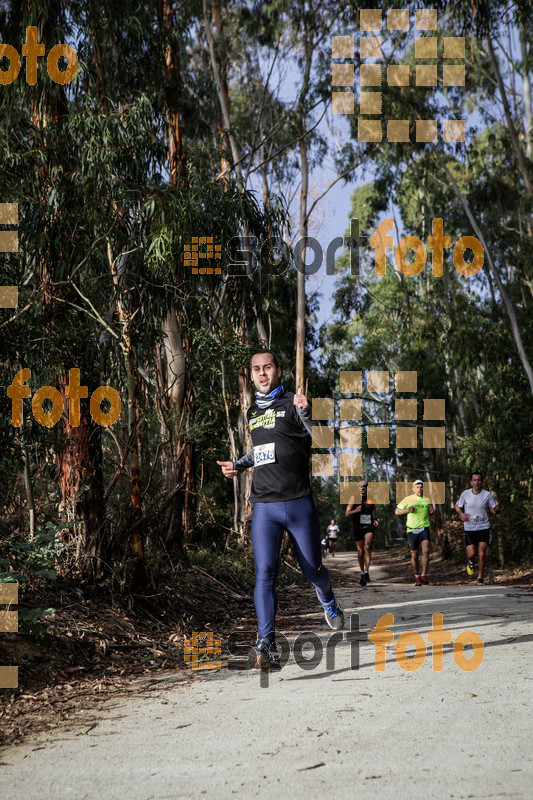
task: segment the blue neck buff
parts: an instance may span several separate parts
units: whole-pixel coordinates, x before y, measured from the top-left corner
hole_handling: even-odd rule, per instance
[[[269,407],[284,391],[284,387],[280,384],[268,394],[264,394],[256,390],[255,396],[255,400],[257,405],[260,409],[264,409]]]

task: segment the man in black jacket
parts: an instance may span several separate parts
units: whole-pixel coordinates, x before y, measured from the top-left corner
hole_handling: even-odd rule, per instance
[[[271,671],[281,669],[275,642],[275,618],[277,606],[275,587],[279,566],[280,548],[284,530],[291,536],[302,572],[312,583],[323,606],[327,623],[332,629],[341,629],[344,623],[344,613],[335,600],[328,571],[321,561],[320,526],[310,487],[309,464],[311,441],[311,416],[308,400],[299,387],[297,394],[285,391],[280,383],[281,371],[276,356],[269,349],[261,349],[251,357],[251,374],[256,390],[255,402],[248,411],[247,417],[254,448],[237,462],[217,461],[225,477],[232,478],[240,471],[254,466],[254,472],[250,497],[254,505],[252,521],[252,538],[256,575],[254,599],[258,620],[258,639],[250,651],[249,660],[255,666]]]

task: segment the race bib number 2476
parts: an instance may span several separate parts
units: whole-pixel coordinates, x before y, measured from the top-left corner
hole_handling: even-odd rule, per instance
[[[275,443],[266,443],[268,444],[259,445],[254,447],[254,465],[256,467],[275,462]]]

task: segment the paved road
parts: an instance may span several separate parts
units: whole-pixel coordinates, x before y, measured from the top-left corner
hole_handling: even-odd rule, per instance
[[[87,723],[3,751],[0,778],[5,800],[174,800],[185,798],[343,798],[362,796],[366,800],[449,798],[533,798],[530,721],[533,680],[533,594],[526,589],[476,585],[415,587],[379,580],[386,574],[374,568],[372,583],[364,590],[354,587],[338,592],[348,615],[358,613],[359,639],[336,644],[333,668],[327,670],[325,657],[310,670],[303,670],[292,658],[279,674],[268,676],[268,687],[261,686],[259,673],[230,670],[202,674],[193,682],[174,674],[161,675],[158,691],[112,700],[100,711],[87,713]],[[483,660],[476,670],[466,671],[455,663],[451,642],[443,646],[442,671],[435,671],[428,637],[433,615],[441,613],[453,640],[466,630],[479,634],[484,646]],[[405,671],[395,658],[395,643],[406,630],[416,631],[426,643],[427,655],[417,671]],[[367,638],[379,619],[392,612],[394,643],[386,645],[385,671],[375,671],[376,645]],[[328,639],[318,613],[309,615],[309,631],[321,634],[324,649]],[[352,553],[335,557],[335,571],[354,565]],[[476,655],[467,645],[465,659]]]

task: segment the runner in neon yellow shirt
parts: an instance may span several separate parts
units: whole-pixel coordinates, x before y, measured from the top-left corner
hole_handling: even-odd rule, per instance
[[[413,484],[414,494],[407,497],[398,505],[395,511],[396,516],[407,514],[406,522],[408,545],[411,552],[411,558],[415,574],[415,586],[428,585],[427,573],[429,561],[430,529],[429,515],[434,513],[434,507],[430,498],[423,496],[423,480],[416,480]],[[420,546],[422,550],[422,574],[419,573],[419,550]]]

